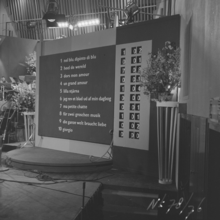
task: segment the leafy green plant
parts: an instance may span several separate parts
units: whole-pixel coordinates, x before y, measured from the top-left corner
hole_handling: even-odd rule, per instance
[[[14,93],[11,95],[10,100],[14,108],[16,108],[22,111],[35,111],[35,89],[32,88],[30,83],[29,85],[25,82],[13,86]]]
[[[27,66],[27,73],[31,75],[36,75],[36,53],[34,50],[34,52],[29,54],[29,55],[25,57],[25,62]]]
[[[164,93],[163,94],[169,95],[174,88],[180,86],[180,79],[181,75],[180,68],[180,48],[176,48],[175,44],[170,42],[171,41],[166,41],[164,47],[160,50],[159,48],[157,54],[155,54],[149,53],[150,57],[147,61],[147,67],[142,70],[140,74],[141,74],[141,85],[144,89],[144,93],[147,95],[153,94],[156,95]]]

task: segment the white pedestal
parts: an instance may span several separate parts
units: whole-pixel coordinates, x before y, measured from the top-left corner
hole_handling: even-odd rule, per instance
[[[26,141],[24,145],[23,144],[23,148],[26,144],[27,145],[28,142],[34,142],[35,138],[35,125],[34,121],[35,117],[35,112],[23,112],[22,114],[24,115],[24,119],[25,131],[25,141]]]
[[[2,166],[1,160],[2,158],[2,152],[3,142],[3,138],[1,134],[0,139],[0,172],[3,172],[9,170],[9,168],[3,167]]]
[[[174,159],[174,154],[177,142],[177,138],[178,110],[178,102],[167,101],[163,101],[161,102],[157,102],[157,133],[158,153],[158,157],[159,179],[159,183],[162,184],[171,184],[173,181]]]

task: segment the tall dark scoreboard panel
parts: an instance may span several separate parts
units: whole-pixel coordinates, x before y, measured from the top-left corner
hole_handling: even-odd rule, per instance
[[[140,72],[146,65],[146,61],[148,56],[151,51],[152,45],[152,41],[148,41],[136,42],[132,43],[117,45],[116,47],[115,86],[115,90],[114,133],[114,144],[117,146],[127,147],[141,149],[148,149],[149,137],[149,124],[150,104],[150,100],[148,96],[144,95],[142,89],[143,89],[140,85],[141,75],[140,77]]]
[[[164,18],[155,19],[145,22],[136,23],[119,27],[118,26],[116,40],[116,67],[115,72],[116,76],[115,87],[114,137],[114,145],[122,147],[127,147],[137,149],[149,150],[149,146],[156,146],[155,144],[154,138],[149,138],[149,132],[155,132],[153,121],[150,122],[151,116],[155,114],[150,111],[150,102],[149,97],[143,94],[142,88],[140,88],[139,81],[140,80],[138,72],[139,68],[143,68],[147,66],[147,62],[149,53],[155,53],[164,46],[166,41],[174,42],[179,47],[180,27],[180,18],[179,14],[174,16],[168,16]]]

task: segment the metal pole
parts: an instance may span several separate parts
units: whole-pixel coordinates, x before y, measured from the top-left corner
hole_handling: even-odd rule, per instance
[[[85,195],[85,187],[86,183],[84,181],[83,183],[83,190],[82,201],[81,214],[81,220],[83,220],[83,211],[84,207]]]
[[[8,24],[10,22],[6,22],[5,35],[6,36],[7,36],[7,32]]]
[[[4,136],[0,135],[0,172],[6,171],[9,169],[7,168],[2,167],[1,161],[2,155],[3,141],[3,137]]]
[[[0,166],[1,168],[1,164],[2,152],[2,146],[3,146],[2,142],[3,136],[1,134],[0,139]]]

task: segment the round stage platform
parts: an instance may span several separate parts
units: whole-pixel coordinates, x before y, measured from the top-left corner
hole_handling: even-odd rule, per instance
[[[111,159],[95,157],[91,156],[55,150],[37,147],[29,147],[17,149],[10,151],[6,154],[6,165],[14,167],[18,169],[29,170],[35,170],[43,172],[64,173],[70,173],[93,172],[102,171],[106,170],[111,169],[113,163]]]

